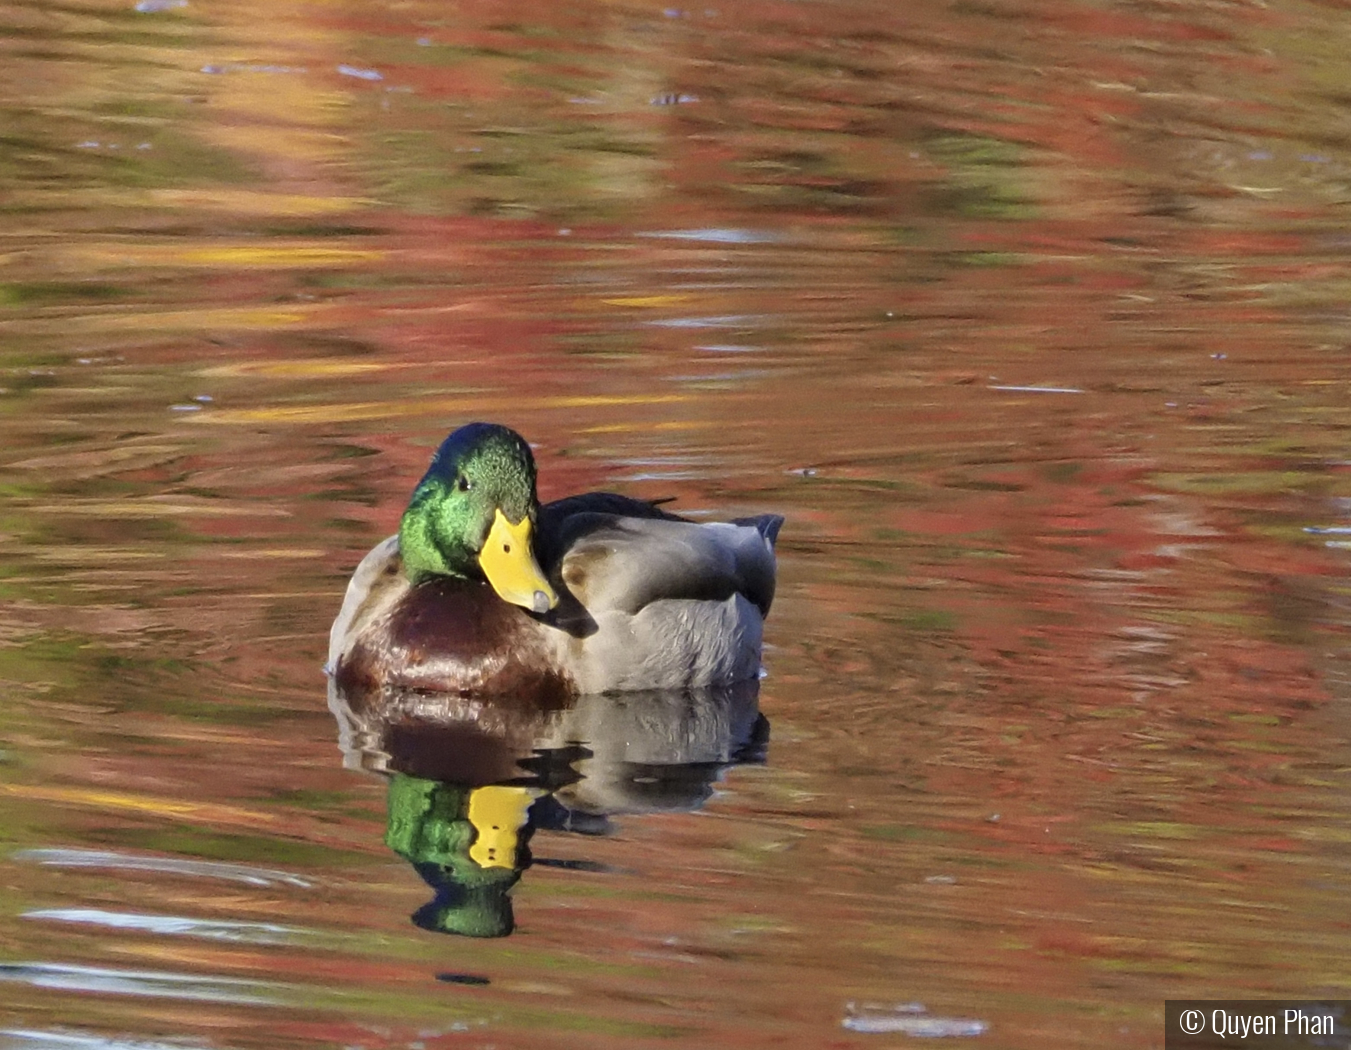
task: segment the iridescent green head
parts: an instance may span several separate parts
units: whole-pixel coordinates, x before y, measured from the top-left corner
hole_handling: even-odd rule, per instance
[[[554,607],[559,599],[538,565],[532,546],[538,508],[535,464],[529,446],[521,436],[505,426],[473,422],[451,433],[435,453],[428,471],[416,487],[399,526],[400,549],[406,573],[415,583],[434,574],[487,580],[502,599],[541,614]]]

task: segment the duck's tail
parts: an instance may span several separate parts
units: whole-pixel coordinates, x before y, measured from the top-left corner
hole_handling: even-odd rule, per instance
[[[751,517],[734,519],[733,524],[752,527],[758,531],[772,550],[776,542],[778,534],[786,519],[782,515],[772,514]]]

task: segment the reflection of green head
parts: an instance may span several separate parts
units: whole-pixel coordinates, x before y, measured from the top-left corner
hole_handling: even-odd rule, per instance
[[[534,794],[523,788],[493,786],[473,789],[395,773],[389,784],[386,845],[409,861],[437,895],[412,916],[417,925],[430,930],[482,937],[506,936],[514,925],[509,891],[527,862],[522,833]]]

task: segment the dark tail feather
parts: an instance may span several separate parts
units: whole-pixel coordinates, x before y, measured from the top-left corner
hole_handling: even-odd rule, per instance
[[[776,542],[779,531],[785,520],[784,516],[773,514],[766,514],[753,517],[734,519],[732,523],[741,526],[748,526],[756,528],[772,547]]]

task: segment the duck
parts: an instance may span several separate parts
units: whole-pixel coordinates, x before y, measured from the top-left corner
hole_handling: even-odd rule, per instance
[[[501,424],[476,422],[457,428],[442,442],[412,494],[396,533],[375,546],[356,566],[331,631],[325,673],[356,712],[376,697],[398,697],[412,719],[431,694],[450,694],[466,700],[510,697],[514,705],[542,712],[563,710],[586,694],[718,687],[759,678],[764,627],[775,592],[775,543],[784,517],[773,513],[721,522],[695,522],[663,508],[663,501],[646,501],[611,492],[592,492],[539,504],[534,456],[523,436]]]

